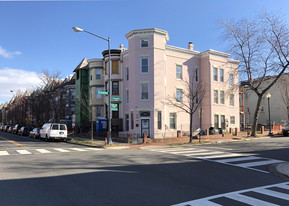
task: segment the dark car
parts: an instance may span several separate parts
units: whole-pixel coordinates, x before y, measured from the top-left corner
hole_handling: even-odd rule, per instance
[[[40,138],[40,128],[35,128],[29,133],[29,137],[32,138],[37,139],[35,138]]]
[[[16,124],[13,128],[12,133],[14,134],[18,134],[19,129],[25,125],[21,124]]]
[[[28,136],[30,132],[32,129],[28,127],[24,126],[20,128],[18,132],[19,135],[23,136],[25,136],[23,135]]]
[[[13,127],[14,126],[10,126],[7,130],[8,133],[12,133]]]

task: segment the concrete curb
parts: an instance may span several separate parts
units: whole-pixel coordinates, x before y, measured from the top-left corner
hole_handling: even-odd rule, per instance
[[[285,163],[280,163],[277,165],[276,166],[276,171],[281,174],[287,177],[289,177],[289,163],[287,162],[283,162]]]

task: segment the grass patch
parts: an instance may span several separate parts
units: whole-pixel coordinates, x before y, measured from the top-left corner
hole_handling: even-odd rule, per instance
[[[67,142],[78,144],[89,146],[103,146],[103,143],[93,141],[89,140],[88,141],[86,140],[82,140],[72,139]]]

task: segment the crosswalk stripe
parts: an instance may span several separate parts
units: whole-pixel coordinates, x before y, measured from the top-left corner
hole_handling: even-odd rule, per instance
[[[216,151],[214,152],[206,152],[194,153],[190,154],[189,152],[189,154],[185,154],[185,156],[199,156],[199,157],[203,156],[207,156],[219,154],[224,154],[224,152]]]
[[[201,149],[189,148],[169,148],[165,149],[163,148],[161,149],[151,149],[151,151],[162,152],[172,152],[185,151],[189,150],[190,151],[196,151],[194,152],[203,151],[210,151],[208,150]]]
[[[102,150],[104,149],[98,148],[86,148],[86,149],[95,151]]]
[[[15,150],[20,154],[32,154],[32,153],[26,150]]]
[[[275,204],[268,202],[264,200],[258,199],[244,195],[244,193],[251,192],[255,192],[266,196],[275,197],[281,199],[283,199],[289,202],[289,195],[285,193],[279,192],[274,191],[269,188],[271,188],[275,187],[279,188],[283,188],[287,190],[289,190],[289,185],[288,187],[289,182],[285,182],[277,184],[269,185],[253,188],[242,190],[226,193],[216,195],[190,201],[179,203],[172,206],[219,206],[219,204],[212,202],[214,200],[220,198],[229,198],[249,205],[268,206],[274,206]]]
[[[218,158],[227,157],[227,158],[231,157],[242,156],[242,154],[234,153],[226,153],[222,154],[218,155],[219,154],[215,155],[211,155],[205,156],[202,158],[211,159]]]
[[[263,188],[259,188],[259,189],[253,191],[256,192],[267,195],[275,197],[282,199],[289,200],[289,195],[284,193],[278,192],[271,190]]]
[[[267,165],[275,163],[280,163],[285,161],[270,159],[272,160],[263,161],[253,162],[247,163],[237,164],[233,164],[233,165],[241,167],[254,167],[258,166]]]
[[[278,206],[278,205],[267,202],[254,198],[240,194],[230,194],[225,196],[223,196],[234,200],[238,200],[237,201],[251,205],[266,206]]]
[[[70,152],[70,151],[60,148],[52,148],[55,150],[61,152]]]
[[[69,148],[76,151],[88,151],[86,149],[74,148]]]
[[[35,150],[41,153],[51,153],[51,152],[45,149],[37,149]]]
[[[8,155],[10,154],[6,151],[0,151],[0,156],[3,156]]]
[[[244,157],[236,158],[227,159],[217,160],[217,162],[224,163],[232,162],[245,161],[249,160],[262,159],[262,157],[252,156],[248,156]]]
[[[192,150],[190,151],[184,150],[186,151],[171,152],[169,153],[176,154],[190,153],[193,153],[206,152],[211,152],[208,150],[200,150],[196,151]]]

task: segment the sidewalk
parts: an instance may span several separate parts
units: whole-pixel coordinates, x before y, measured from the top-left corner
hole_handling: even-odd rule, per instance
[[[194,139],[193,138],[192,143],[189,143],[189,137],[174,138],[156,139],[149,139],[147,143],[139,144],[125,143],[121,143],[113,141],[111,145],[109,145],[103,140],[93,139],[93,142],[90,138],[78,137],[68,137],[68,142],[70,143],[88,146],[95,147],[97,147],[109,149],[129,149],[145,147],[150,146],[174,146],[187,144],[194,144],[192,145],[201,144],[212,144],[228,142],[241,141],[247,141],[254,140],[262,138],[271,138],[267,136],[260,136],[256,138],[251,137],[237,136],[226,135],[224,136],[218,135],[220,136],[203,136],[202,135],[200,139]]]

